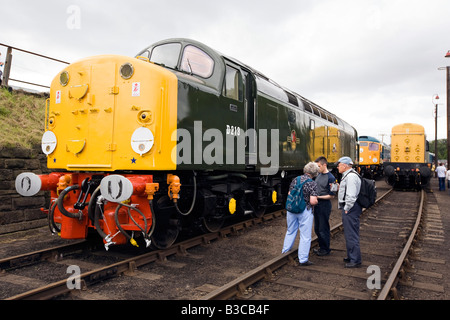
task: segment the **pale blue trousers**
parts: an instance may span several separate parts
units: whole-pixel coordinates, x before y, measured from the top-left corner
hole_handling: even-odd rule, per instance
[[[312,227],[314,219],[314,216],[311,209],[305,209],[302,213],[296,214],[287,211],[286,222],[287,220],[287,231],[285,236],[283,248],[282,253],[288,252],[292,247],[296,239],[298,229],[300,232],[300,239],[299,243],[298,254],[299,262],[303,263],[309,260],[308,259],[311,243]]]

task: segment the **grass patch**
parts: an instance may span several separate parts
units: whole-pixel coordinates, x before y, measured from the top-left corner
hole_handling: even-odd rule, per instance
[[[30,148],[34,145],[39,144],[44,131],[45,111],[45,104],[46,98],[17,92],[10,92],[6,89],[2,88],[0,90],[0,147],[19,147]]]

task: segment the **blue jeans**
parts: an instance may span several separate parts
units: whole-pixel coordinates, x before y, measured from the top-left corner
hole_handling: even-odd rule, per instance
[[[359,235],[360,223],[360,216],[362,212],[361,207],[356,201],[354,205],[346,214],[343,208],[342,211],[342,219],[344,230],[345,241],[346,241],[347,256],[352,263],[361,263],[360,239]]]
[[[299,262],[302,263],[308,261],[309,254],[311,243],[312,226],[313,224],[314,216],[311,209],[305,209],[302,213],[296,214],[287,211],[286,222],[287,220],[287,230],[284,241],[282,252],[283,253],[290,251],[295,242],[298,229],[300,232],[300,240],[299,244],[298,253]]]
[[[438,178],[439,182],[439,191],[445,191],[445,177],[440,177]]]

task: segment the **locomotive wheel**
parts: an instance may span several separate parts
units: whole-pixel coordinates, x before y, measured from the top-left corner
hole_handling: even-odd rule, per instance
[[[253,199],[252,197],[248,203],[252,211],[252,216],[256,218],[260,218],[265,214],[267,206],[263,205],[255,196]]]
[[[222,215],[209,215],[205,217],[204,216],[202,223],[202,229],[206,232],[217,232],[223,226],[225,219],[226,218]]]
[[[170,247],[176,240],[179,234],[181,222],[178,218],[169,198],[164,196],[163,198],[159,199],[155,207],[156,221],[155,225],[155,229],[151,237],[152,242],[151,244],[153,248],[160,249],[166,249]]]
[[[151,237],[152,242],[152,246],[158,249],[166,249],[170,247],[176,240],[178,236],[179,232],[179,219],[168,219],[167,223],[163,227],[160,225],[158,226],[159,221],[157,222],[155,230]]]
[[[265,214],[266,210],[267,207],[259,204],[253,204],[253,203],[251,204],[252,208],[252,216],[257,217],[255,218],[260,218]]]

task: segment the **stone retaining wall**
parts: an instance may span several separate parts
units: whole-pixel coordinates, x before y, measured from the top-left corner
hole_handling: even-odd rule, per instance
[[[23,172],[32,172],[38,174],[43,174],[51,172],[47,169],[46,162],[46,157],[38,147],[32,149],[16,148],[4,148],[0,147],[0,234],[30,229],[40,227],[47,224],[46,218],[46,214],[39,209],[48,206],[50,199],[50,193],[41,191],[35,197],[23,197],[18,194],[15,189],[15,180],[16,176]]]

